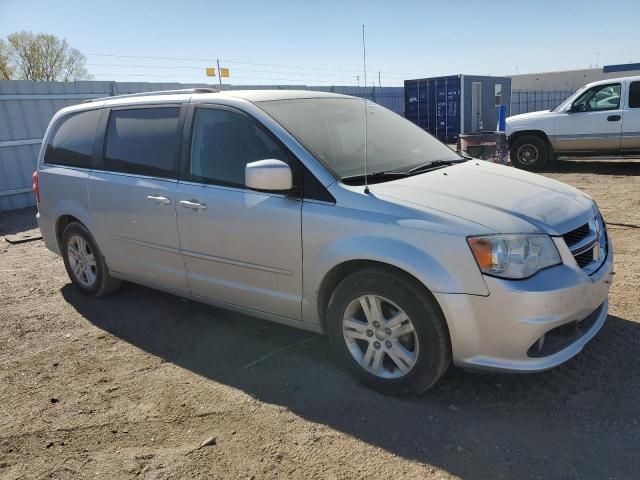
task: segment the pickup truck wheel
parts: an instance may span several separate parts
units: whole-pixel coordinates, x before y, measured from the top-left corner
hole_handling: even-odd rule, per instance
[[[510,156],[512,164],[517,168],[532,171],[540,171],[546,166],[549,160],[549,153],[547,143],[541,138],[534,135],[526,135],[514,141],[510,148]]]
[[[81,224],[77,222],[71,222],[64,230],[62,236],[62,255],[67,272],[72,282],[83,294],[94,297],[106,296],[119,288],[121,284],[120,280],[115,279],[110,276],[104,259],[90,232]]]
[[[366,269],[350,275],[339,284],[330,299],[327,314],[327,328],[331,344],[337,357],[353,376],[367,386],[382,393],[394,395],[419,394],[431,387],[445,372],[451,360],[450,341],[444,319],[436,300],[410,281],[398,275],[379,269]]]

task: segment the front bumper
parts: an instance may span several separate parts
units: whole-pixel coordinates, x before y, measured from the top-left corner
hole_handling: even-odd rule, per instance
[[[490,294],[486,297],[460,294],[435,294],[448,323],[452,344],[453,362],[460,367],[499,371],[532,372],[546,370],[567,361],[581,351],[585,344],[600,330],[606,319],[608,310],[608,293],[612,282],[613,254],[610,245],[605,261],[595,273],[588,275],[567,256],[565,263],[540,272],[529,279],[516,281],[485,277]],[[545,335],[546,343],[539,340]]]

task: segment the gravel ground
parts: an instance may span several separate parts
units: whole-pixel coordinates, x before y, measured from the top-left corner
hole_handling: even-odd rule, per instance
[[[640,163],[591,162],[559,162],[548,175],[582,189],[596,198],[610,227],[616,254],[616,272],[607,324],[578,357],[548,373],[525,375],[470,374],[452,367],[436,387],[417,399],[388,398],[358,386],[332,361],[327,338],[224,311],[130,284],[114,296],[98,300],[85,299],[70,285],[61,260],[45,249],[41,240],[12,246],[0,239],[0,478],[372,478],[456,478],[615,479],[638,478],[640,437]],[[33,210],[0,214],[0,235],[34,229]],[[262,358],[297,342],[303,342],[266,358]],[[213,438],[208,446],[197,448],[204,440]]]

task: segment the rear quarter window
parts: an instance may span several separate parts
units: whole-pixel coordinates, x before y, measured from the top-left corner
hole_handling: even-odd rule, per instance
[[[72,114],[65,117],[57,124],[49,140],[46,148],[44,162],[48,164],[87,168],[92,167],[92,162],[96,130],[100,116],[100,110],[90,110]]]

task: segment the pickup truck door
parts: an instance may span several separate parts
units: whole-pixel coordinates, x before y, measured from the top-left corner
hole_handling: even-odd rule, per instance
[[[619,153],[621,146],[623,111],[621,103],[622,95],[622,83],[612,83],[603,85],[598,85],[587,90],[574,101],[569,110],[558,116],[555,125],[554,147],[557,152],[613,153]]]
[[[623,152],[640,151],[640,81],[629,82],[628,95],[625,96],[627,100],[627,108],[625,112],[622,127],[622,141],[621,143]]]

